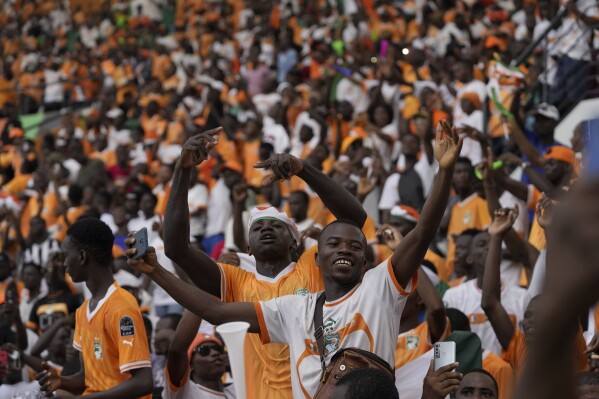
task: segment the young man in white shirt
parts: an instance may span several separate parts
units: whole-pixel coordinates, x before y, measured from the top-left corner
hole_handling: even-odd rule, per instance
[[[429,200],[425,206],[419,223],[401,242],[391,258],[365,273],[367,243],[360,227],[349,221],[339,220],[327,226],[320,235],[316,261],[322,273],[325,289],[324,294],[323,319],[325,363],[329,363],[339,349],[355,347],[372,352],[390,364],[394,364],[394,351],[399,331],[400,319],[407,297],[417,284],[416,272],[439,226],[449,194],[454,166],[462,143],[454,129],[444,122],[438,126],[435,152],[440,168]],[[305,295],[291,295],[260,302],[223,303],[213,296],[174,277],[160,266],[152,248],[139,260],[128,259],[131,265],[148,275],[184,306],[213,324],[220,324],[237,320],[249,322],[249,332],[259,333],[264,343],[283,343],[290,346],[293,397],[312,397],[318,388],[321,372],[321,364],[314,340],[315,327],[314,313],[320,293]],[[126,252],[130,258],[137,251],[132,248]],[[127,242],[130,247],[136,243],[132,236]],[[276,176],[283,179],[280,170],[274,169]],[[443,131],[446,137],[441,139]]]

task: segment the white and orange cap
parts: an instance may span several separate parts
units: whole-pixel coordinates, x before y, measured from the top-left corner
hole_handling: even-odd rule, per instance
[[[249,228],[255,222],[259,220],[269,219],[272,220],[278,220],[286,224],[291,235],[295,239],[296,243],[300,241],[300,234],[298,229],[296,225],[292,219],[284,212],[279,211],[276,207],[256,207],[251,210],[248,226]]]
[[[403,219],[409,222],[416,223],[418,222],[420,215],[418,211],[412,207],[405,205],[396,205],[391,209],[390,214],[391,216]]]

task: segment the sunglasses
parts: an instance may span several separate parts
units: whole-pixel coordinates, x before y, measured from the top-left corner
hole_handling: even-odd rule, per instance
[[[213,346],[201,345],[194,351],[200,354],[200,356],[205,357],[209,355],[212,349],[213,350],[217,352],[222,355],[224,352],[224,348],[219,346]]]

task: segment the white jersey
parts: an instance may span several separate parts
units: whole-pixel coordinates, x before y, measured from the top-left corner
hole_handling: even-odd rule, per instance
[[[166,382],[162,395],[163,399],[231,399],[235,399],[235,392],[233,384],[224,387],[224,392],[219,392],[205,387],[190,380],[190,372],[189,368],[181,381],[178,387],[174,385],[170,378],[166,369],[165,368]]]
[[[416,274],[405,290],[397,282],[389,259],[367,272],[360,283],[343,297],[333,302],[325,302],[323,309],[324,347],[327,365],[338,349],[354,347],[369,351],[379,356],[393,367],[395,350],[400,324],[400,318],[408,296],[416,288],[417,280]],[[294,295],[280,297],[264,302],[255,303],[263,343],[281,343],[289,345],[291,366],[293,397],[298,398],[310,398],[316,393],[321,375],[321,364],[317,345],[314,337],[315,327],[313,318],[317,299],[320,293],[303,296]]]
[[[481,340],[482,347],[498,355],[501,353],[501,346],[492,327],[485,314],[481,306],[482,292],[476,284],[476,278],[446,291],[443,300],[446,308],[454,308],[459,310],[468,316],[470,323],[471,331],[477,334]],[[518,328],[518,324],[523,318],[525,307],[526,290],[516,286],[510,285],[502,287],[501,296],[501,302],[512,320],[516,328]]]

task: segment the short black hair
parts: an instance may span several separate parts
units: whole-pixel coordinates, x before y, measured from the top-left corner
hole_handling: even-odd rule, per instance
[[[347,391],[344,399],[369,399],[373,398],[382,399],[399,399],[399,395],[396,387],[392,380],[383,371],[373,368],[363,368],[354,370],[342,377],[337,384],[339,386],[347,383]]]
[[[487,371],[483,369],[479,368],[475,369],[473,369],[463,374],[465,378],[468,374],[477,373],[483,374],[489,377],[493,382],[496,392],[499,398],[499,390],[497,382],[495,378]]]
[[[470,323],[468,317],[464,313],[457,309],[453,308],[446,308],[445,311],[446,315],[450,322],[451,332],[458,331],[470,331]]]
[[[472,169],[472,162],[469,158],[460,156],[460,157],[457,158],[456,163],[457,164],[461,163],[468,164]]]
[[[485,230],[481,230],[473,228],[468,228],[470,229],[467,229],[458,234],[458,236],[469,236],[472,238],[480,233],[484,231]]]
[[[326,226],[324,227],[319,236],[318,244],[320,245],[320,240],[324,235],[325,231],[331,227],[337,224],[343,224],[350,225],[356,228],[361,232],[363,237],[364,237],[364,241],[366,244],[366,239],[363,233],[361,228],[358,224],[351,220],[347,219],[337,219]]]
[[[76,184],[74,184],[69,187],[68,193],[68,197],[72,205],[79,205],[83,199],[83,191],[82,187]]]
[[[112,249],[114,241],[114,236],[109,226],[99,219],[90,217],[85,217],[79,219],[68,228],[67,235],[78,248],[84,250],[101,265],[106,266],[110,266],[112,262]]]
[[[307,204],[309,204],[309,196],[305,191],[301,190],[295,190],[290,193],[290,198],[292,194],[293,195],[297,195],[301,196],[303,201]]]
[[[582,372],[576,375],[576,382],[578,386],[599,386],[599,373],[587,371],[586,372]]]

